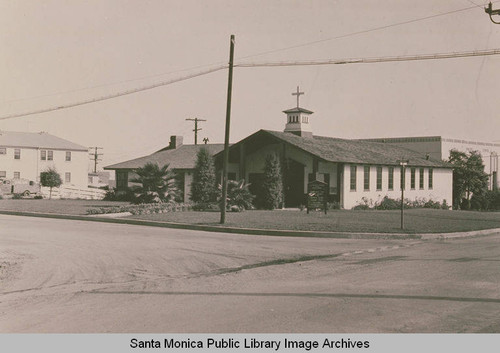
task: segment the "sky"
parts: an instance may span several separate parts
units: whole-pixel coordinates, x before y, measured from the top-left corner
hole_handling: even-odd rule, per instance
[[[235,63],[248,63],[382,57],[457,52],[500,48],[500,25],[493,24],[483,9],[487,0],[398,1],[270,0],[156,0],[15,1],[0,0],[0,117],[78,102],[178,78],[228,63],[230,34],[235,34]],[[300,98],[300,106],[314,112],[310,120],[314,134],[343,138],[418,136],[442,136],[477,141],[500,142],[500,121],[498,111],[498,93],[500,89],[500,55],[484,57],[390,63],[251,68],[234,68],[230,140],[234,143],[260,129],[283,131],[285,124],[284,110],[295,107],[297,99],[291,95],[298,85],[305,94]],[[0,121],[0,130],[36,132],[44,131],[82,145],[103,147],[103,159],[98,168],[149,154],[167,145],[171,135],[183,135],[185,143],[194,143],[193,122],[184,120],[197,117],[208,121],[200,123],[198,142],[207,137],[211,143],[223,143],[224,135],[228,70],[223,70],[134,94],[76,107]],[[492,7],[500,8],[499,0]]]

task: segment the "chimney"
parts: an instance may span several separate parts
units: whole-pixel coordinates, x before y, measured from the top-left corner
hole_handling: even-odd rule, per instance
[[[170,137],[169,149],[175,149],[179,147],[183,144],[183,136],[179,136],[173,135]]]

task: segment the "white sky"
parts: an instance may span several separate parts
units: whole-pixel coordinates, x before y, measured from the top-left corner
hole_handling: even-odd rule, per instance
[[[14,1],[0,0],[0,116],[71,103],[161,81],[199,71],[199,66],[228,63],[230,34],[236,35],[235,61],[255,62],[260,61],[338,59],[453,52],[500,48],[500,25],[492,24],[483,9],[487,2],[483,0],[397,1],[257,0],[156,0]],[[315,112],[310,121],[316,135],[353,138],[438,135],[484,141],[500,141],[500,120],[498,114],[498,93],[500,89],[500,56],[414,62],[318,66],[312,67],[234,68],[231,141],[235,142],[260,129],[283,130],[285,123],[283,110],[294,107],[296,100],[291,94],[298,84],[305,93],[301,98],[301,106]],[[211,143],[223,142],[227,83],[227,69],[190,80],[102,102],[53,112],[0,121],[0,129],[11,131],[44,131],[86,146],[104,146],[104,160],[100,167],[151,153],[167,145],[171,134],[183,135],[186,143],[193,143],[193,123],[184,119],[197,117],[209,120],[200,125],[199,141],[207,136]],[[399,23],[469,7],[475,8],[447,15],[281,51],[275,50]],[[253,56],[267,51],[276,51],[265,55]]]

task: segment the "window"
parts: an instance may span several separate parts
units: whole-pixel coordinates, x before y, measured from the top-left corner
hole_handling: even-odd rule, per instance
[[[128,186],[128,173],[125,171],[116,171],[116,187],[120,189],[127,188]]]
[[[0,171],[0,178],[6,178],[6,171]]]
[[[67,161],[71,161],[71,151],[66,151],[66,155],[65,160]]]
[[[47,150],[47,160],[53,160],[53,151],[49,150],[48,152]]]
[[[364,166],[364,190],[367,191],[370,189],[370,166]]]
[[[415,178],[416,170],[415,168],[411,168],[411,186],[410,184],[411,189],[415,189]]]
[[[383,167],[379,166],[377,168],[377,175],[376,188],[377,190],[381,190],[382,188],[382,168]]]
[[[428,188],[431,189],[433,188],[433,169],[431,168],[429,169],[428,180]]]
[[[40,155],[40,159],[42,160],[46,160],[47,158],[47,154],[46,152],[48,151],[44,150],[41,150]]]
[[[389,167],[388,172],[388,190],[393,190],[394,186],[394,167]]]
[[[14,159],[20,159],[21,155],[21,150],[19,149],[15,149],[14,152]]]
[[[356,191],[356,185],[357,175],[356,177],[357,166],[350,166],[350,190],[352,191]]]
[[[65,175],[65,183],[70,183],[71,181],[71,174],[70,172],[66,172]]]
[[[419,189],[424,189],[424,168],[420,168],[419,173]]]
[[[20,172],[14,172],[14,179],[20,179]]]
[[[6,153],[6,148],[0,148],[0,155],[5,155]]]

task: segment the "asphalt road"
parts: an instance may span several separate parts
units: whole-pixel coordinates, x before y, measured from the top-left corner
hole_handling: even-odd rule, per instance
[[[43,332],[102,333],[153,332],[157,333],[206,332],[268,333],[349,332],[500,332],[500,234],[482,237],[439,241],[404,240],[355,240],[238,235],[124,225],[0,215],[0,333]]]

